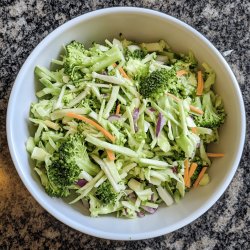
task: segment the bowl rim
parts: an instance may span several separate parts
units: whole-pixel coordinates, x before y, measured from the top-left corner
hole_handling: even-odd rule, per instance
[[[221,54],[206,37],[186,23],[176,18],[164,13],[154,10],[144,8],[132,7],[112,7],[99,10],[92,11],[71,19],[58,27],[44,38],[33,50],[25,61],[18,74],[12,88],[8,104],[6,122],[7,140],[12,160],[19,175],[22,181],[28,190],[35,199],[46,211],[65,224],[79,231],[96,237],[114,240],[138,240],[151,238],[163,235],[174,231],[187,225],[195,220],[212,207],[225,191],[231,182],[239,164],[243,150],[245,141],[246,127],[245,109],[240,87],[231,69],[226,61]],[[47,43],[52,41],[59,33],[83,21],[94,18],[98,16],[116,13],[120,13],[125,13],[142,14],[142,13],[159,17],[175,23],[183,27],[193,34],[209,47],[210,50],[216,55],[218,59],[224,66],[233,82],[240,105],[242,123],[241,128],[241,134],[238,152],[234,160],[230,173],[225,178],[224,182],[218,186],[218,192],[211,197],[199,208],[194,212],[174,225],[151,231],[130,235],[132,234],[111,233],[87,227],[70,219],[65,215],[57,211],[49,204],[45,203],[31,187],[28,180],[23,172],[13,145],[14,140],[11,123],[14,111],[14,106],[13,104],[17,95],[17,88],[26,70],[29,66],[29,61],[41,51]]]

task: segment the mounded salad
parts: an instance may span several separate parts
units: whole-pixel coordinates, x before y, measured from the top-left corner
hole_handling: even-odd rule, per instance
[[[182,54],[174,53],[165,41],[149,43],[136,43],[131,41],[115,39],[111,42],[106,40],[104,45],[94,43],[88,50],[81,42],[73,41],[66,45],[60,60],[53,60],[51,69],[39,66],[35,66],[35,74],[43,87],[36,94],[38,101],[31,104],[29,120],[37,127],[34,135],[28,138],[26,147],[35,163],[35,171],[40,176],[41,182],[48,194],[55,197],[71,197],[71,204],[80,201],[88,208],[91,216],[114,213],[119,217],[135,218],[143,216],[147,213],[154,213],[161,204],[169,206],[178,201],[190,190],[209,183],[208,171],[212,157],[223,157],[222,153],[207,152],[206,148],[209,143],[218,141],[218,129],[225,119],[225,114],[221,97],[212,90],[216,75],[211,67],[205,63],[200,68],[192,52]]]

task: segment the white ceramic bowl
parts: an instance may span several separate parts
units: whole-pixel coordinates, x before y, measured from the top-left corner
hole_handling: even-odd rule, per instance
[[[8,142],[12,158],[18,173],[29,191],[38,202],[50,213],[64,223],[84,233],[103,238],[119,240],[129,240],[144,239],[159,236],[171,232],[188,224],[206,212],[221,196],[231,181],[239,163],[243,149],[245,134],[245,112],[241,94],[238,84],[231,70],[225,60],[212,44],[202,35],[186,24],[170,16],[152,10],[136,8],[110,8],[92,12],[76,18],[59,27],[45,38],[34,50],[28,58],[21,69],[14,84],[8,105],[7,122],[7,130]],[[211,184],[188,193],[180,203],[169,207],[160,208],[155,214],[136,219],[124,219],[107,216],[96,218],[89,217],[80,204],[73,206],[68,204],[61,199],[51,198],[46,194],[33,170],[31,162],[25,148],[25,143],[29,135],[28,122],[29,109],[32,101],[36,100],[35,91],[34,69],[35,65],[49,66],[51,58],[57,58],[62,46],[74,39],[82,41],[88,46],[92,41],[103,42],[106,38],[111,39],[118,36],[121,32],[126,38],[138,41],[156,41],[164,38],[176,51],[185,51],[192,50],[200,62],[206,62],[213,67],[217,74],[216,91],[222,95],[228,116],[224,125],[220,132],[220,144],[213,146],[213,151],[226,153],[225,157],[214,161],[209,171],[211,178]]]

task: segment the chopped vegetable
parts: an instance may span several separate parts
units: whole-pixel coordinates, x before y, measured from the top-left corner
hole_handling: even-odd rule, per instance
[[[194,162],[192,163],[191,164],[189,172],[189,177],[190,179],[193,175],[198,166],[198,164]]]
[[[115,137],[108,132],[107,130],[102,127],[97,123],[90,119],[82,115],[78,115],[73,113],[67,113],[66,116],[78,119],[79,120],[81,120],[90,124],[96,128],[100,131],[108,138],[113,142],[115,141]]]
[[[121,105],[119,104],[118,103],[115,114],[118,115],[120,114],[120,109]]]
[[[195,188],[198,186],[205,173],[207,169],[207,167],[203,167],[199,175],[198,176],[198,177],[195,182],[193,186]]]
[[[207,153],[207,156],[213,158],[218,158],[226,156],[225,155],[221,153]]]
[[[180,70],[176,72],[176,75],[179,77],[188,73],[186,70]]]
[[[204,84],[203,80],[202,73],[201,71],[198,71],[198,81],[197,90],[196,94],[199,96],[201,96],[203,92]]]
[[[184,178],[185,186],[189,188],[191,184],[190,181],[189,167],[189,163],[187,159],[184,161],[184,168],[185,166],[184,173]]]

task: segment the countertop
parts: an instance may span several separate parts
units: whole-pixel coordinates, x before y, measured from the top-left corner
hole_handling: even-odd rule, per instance
[[[6,132],[6,114],[9,95],[16,76],[23,63],[34,47],[48,34],[58,26],[75,17],[93,10],[114,6],[131,6],[144,7],[164,12],[178,18],[194,27],[203,34],[222,52],[233,50],[225,57],[236,76],[243,94],[247,115],[247,128],[250,124],[250,85],[248,76],[249,72],[249,2],[244,0],[219,1],[205,0],[197,1],[171,0],[109,1],[94,0],[90,1],[56,1],[50,0],[46,1],[24,0],[17,1],[1,0],[0,11],[0,249],[76,249],[80,248],[87,249],[234,249],[250,249],[250,200],[249,196],[250,184],[249,162],[250,142],[250,133],[247,134],[243,156],[238,169],[230,185],[224,194],[212,208],[198,219],[189,225],[170,234],[152,239],[132,242],[103,240],[83,234],[72,229],[55,219],[38,204],[25,188],[20,179],[12,162],[7,145]]]

